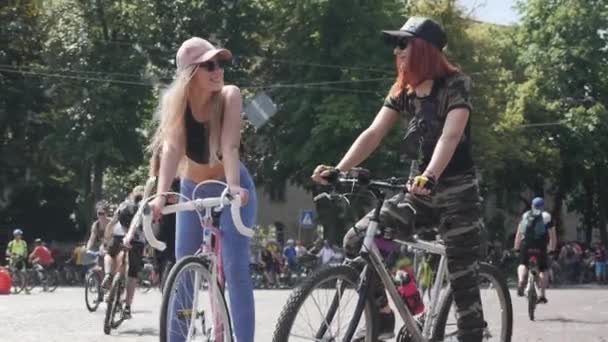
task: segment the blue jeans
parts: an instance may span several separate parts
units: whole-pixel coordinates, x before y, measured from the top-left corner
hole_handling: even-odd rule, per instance
[[[237,231],[232,219],[230,208],[226,206],[221,214],[220,223],[222,243],[222,254],[227,288],[230,296],[230,311],[235,335],[238,342],[254,342],[255,315],[253,289],[250,275],[249,262],[250,239],[242,235]],[[195,212],[178,212],[176,219],[176,257],[177,261],[187,256],[192,255],[200,248],[203,240],[203,231],[198,216]],[[248,227],[252,227],[256,221],[257,201],[254,183],[247,169],[241,163],[240,172],[240,186],[249,191],[249,199],[247,205],[240,209],[243,223]],[[215,184],[209,184],[198,188],[195,197],[200,198],[219,196],[225,187]],[[184,179],[181,183],[180,193],[190,198],[196,184],[190,180]],[[181,336],[177,337],[172,334],[170,342],[180,342],[184,340]],[[172,331],[180,331],[173,327]]]

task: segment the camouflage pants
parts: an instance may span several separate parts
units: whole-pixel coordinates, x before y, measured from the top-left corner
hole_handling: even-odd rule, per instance
[[[459,334],[459,342],[481,342],[484,322],[478,285],[478,262],[485,253],[485,231],[481,214],[481,202],[477,179],[473,173],[442,178],[435,188],[432,196],[398,195],[385,202],[380,214],[380,225],[395,228],[396,239],[405,239],[417,230],[437,227],[446,245],[449,278],[457,310]],[[347,256],[353,257],[358,254],[372,213],[371,212],[346,233],[344,240],[344,248]],[[380,308],[388,303],[384,287],[379,287],[376,295]],[[414,208],[415,212],[406,203]]]

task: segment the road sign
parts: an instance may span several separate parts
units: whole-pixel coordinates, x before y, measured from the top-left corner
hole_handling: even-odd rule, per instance
[[[300,220],[300,225],[303,227],[313,227],[314,225],[314,220],[313,211],[311,210],[303,210],[301,211]]]
[[[255,96],[244,109],[245,114],[248,120],[258,129],[262,126],[277,112],[277,108],[268,95],[262,91]]]

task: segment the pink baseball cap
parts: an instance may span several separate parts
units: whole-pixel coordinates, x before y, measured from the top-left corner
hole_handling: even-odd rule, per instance
[[[219,49],[206,40],[198,37],[193,37],[183,42],[177,52],[176,59],[176,65],[178,69],[182,69],[190,65],[205,62],[210,60],[216,56],[223,60],[228,60],[232,59],[232,54],[229,50],[221,48]]]

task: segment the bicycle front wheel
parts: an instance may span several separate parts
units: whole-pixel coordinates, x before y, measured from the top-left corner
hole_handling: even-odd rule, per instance
[[[17,294],[21,292],[25,289],[26,285],[26,281],[24,272],[20,271],[16,271],[11,273],[12,281],[11,293],[13,294]]]
[[[53,292],[57,289],[59,281],[58,278],[58,272],[55,270],[49,270],[47,271],[46,272],[46,283],[47,289],[49,292]]]
[[[179,261],[170,271],[163,293],[160,320],[160,342],[185,341],[214,341],[229,342],[233,341],[231,323],[224,295],[223,289],[217,281],[211,274],[209,260],[194,256],[189,256]]]
[[[116,329],[122,322],[124,320],[122,310],[123,310],[121,298],[123,294],[125,281],[124,279],[124,275],[120,273],[116,273],[114,277],[110,290],[107,301],[107,305],[105,317],[104,322],[104,334],[109,335],[112,329]]]
[[[480,263],[479,272],[479,282],[480,292],[486,327],[484,329],[482,341],[510,342],[512,335],[512,326],[513,322],[512,303],[508,287],[505,279],[497,268],[486,263]],[[452,290],[448,287],[442,301],[433,332],[433,337],[432,341],[457,341],[456,308],[454,303]]]
[[[100,277],[97,272],[93,271],[89,271],[86,275],[85,280],[85,303],[87,308],[90,313],[96,311],[99,305],[103,298]]]
[[[356,337],[358,341],[375,342],[377,335],[376,313],[373,301],[367,290],[367,285],[359,286],[359,272],[347,265],[338,265],[321,268],[303,281],[292,293],[282,311],[273,338],[273,342],[318,341],[351,341]]]

